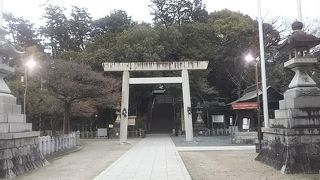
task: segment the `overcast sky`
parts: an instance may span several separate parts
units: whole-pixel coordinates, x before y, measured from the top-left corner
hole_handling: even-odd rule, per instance
[[[112,9],[125,10],[132,19],[136,21],[143,22],[141,21],[152,23],[152,17],[150,14],[150,0],[51,0],[50,3],[56,5],[62,6],[68,9],[73,5],[87,8],[95,20],[108,14]],[[41,25],[41,17],[44,12],[44,7],[40,5],[45,4],[46,0],[4,0],[4,12],[12,12],[15,16],[24,17],[37,25]],[[281,17],[293,19],[297,19],[297,11],[296,0],[262,0],[262,11],[263,17],[271,18],[274,17]],[[241,12],[249,15],[253,18],[255,18],[257,13],[257,0],[202,0],[206,5],[206,9],[210,12],[227,8],[228,9]],[[302,12],[303,18],[320,18],[319,8],[320,6],[320,0],[302,0]]]

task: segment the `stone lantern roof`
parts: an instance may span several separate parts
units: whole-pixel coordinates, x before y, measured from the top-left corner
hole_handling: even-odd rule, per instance
[[[0,25],[0,97],[3,93],[6,94],[11,94],[11,92],[5,81],[2,79],[5,77],[9,74],[14,72],[14,68],[12,67],[10,67],[10,62],[11,58],[15,58],[16,59],[20,57],[23,53],[24,52],[19,52],[10,42],[5,39],[5,36],[6,32]]]
[[[302,30],[303,26],[303,23],[298,21],[297,21],[292,24],[292,30],[293,30],[292,34],[288,36],[288,37],[278,48],[279,51],[282,52],[289,52],[293,50],[294,49],[299,49],[304,48],[302,49],[308,50],[313,47],[318,46],[316,45],[320,44],[320,38],[310,34],[308,34]]]

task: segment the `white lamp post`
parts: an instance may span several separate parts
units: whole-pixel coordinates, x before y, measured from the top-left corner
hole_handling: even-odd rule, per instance
[[[31,70],[36,66],[36,62],[31,58],[32,59],[28,60],[26,64],[25,63],[24,72],[25,85],[24,98],[24,107],[23,112],[26,116],[26,98],[28,83],[28,69]]]
[[[255,76],[256,92],[256,96],[257,100],[256,98],[257,106],[257,116],[258,128],[258,132],[259,148],[259,152],[261,149],[261,140],[262,136],[261,132],[261,128],[260,111],[260,103],[259,90],[259,86],[258,82],[259,84],[258,69],[258,61],[250,54],[249,54],[245,56],[245,60],[248,62],[250,62],[254,61],[255,65]]]
[[[298,21],[302,22],[302,11],[301,4],[301,0],[297,0],[297,5],[298,17]]]
[[[263,108],[264,120],[264,124],[265,128],[269,127],[269,117],[268,108],[267,89],[266,77],[265,58],[264,46],[263,35],[263,26],[261,14],[261,0],[257,0],[258,12],[258,16],[259,34],[260,54],[261,75],[262,88],[263,100]]]

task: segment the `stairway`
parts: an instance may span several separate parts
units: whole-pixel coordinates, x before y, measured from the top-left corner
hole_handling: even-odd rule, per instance
[[[151,127],[150,132],[153,133],[169,133],[171,132],[173,127],[174,117],[173,107],[171,103],[165,103],[161,104],[154,104],[153,108],[152,109],[152,114]]]

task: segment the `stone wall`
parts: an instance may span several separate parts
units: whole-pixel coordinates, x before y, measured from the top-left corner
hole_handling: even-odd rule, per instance
[[[286,130],[276,129],[278,130],[273,129],[276,133],[269,130],[265,129],[264,138],[262,146],[262,150],[256,159],[265,163],[277,169],[282,171],[282,173],[319,173],[320,162],[320,158],[319,154],[320,150],[320,132],[318,128],[308,129],[290,129]]]
[[[39,138],[40,132],[36,131],[32,131],[32,124],[26,122],[26,115],[21,113],[21,106],[16,104],[16,99],[13,95],[9,94],[0,93],[0,179],[3,178],[9,179],[20,175],[26,172],[43,166],[47,162],[41,154],[39,148]]]
[[[40,167],[44,166],[47,162],[41,154],[39,148],[39,141],[38,136],[30,136],[26,137],[7,139],[0,139],[0,178],[9,178],[7,179],[13,178],[26,172]],[[23,136],[28,136],[27,134]]]

